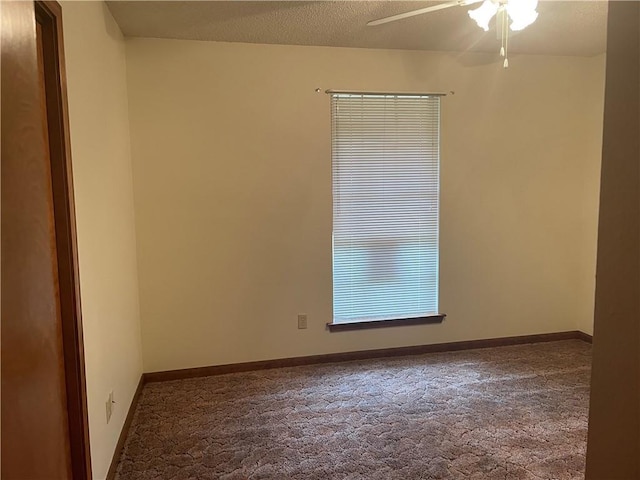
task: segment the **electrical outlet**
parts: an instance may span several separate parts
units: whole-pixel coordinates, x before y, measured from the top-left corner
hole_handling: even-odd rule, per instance
[[[108,424],[110,420],[112,415],[112,403],[109,398],[108,400],[107,398],[106,405],[106,420]]]
[[[111,391],[106,402],[106,419],[108,424],[110,420],[113,412],[114,399],[113,398],[113,391]]]
[[[297,318],[298,318],[298,329],[307,329],[307,315],[305,314],[299,314]]]

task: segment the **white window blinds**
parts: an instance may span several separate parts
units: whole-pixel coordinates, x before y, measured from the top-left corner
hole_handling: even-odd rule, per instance
[[[423,317],[438,312],[439,154],[440,96],[412,95],[388,95],[332,93],[333,224],[333,283],[334,323]]]

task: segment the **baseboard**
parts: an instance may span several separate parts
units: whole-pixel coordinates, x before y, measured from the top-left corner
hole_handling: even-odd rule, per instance
[[[593,339],[592,335],[586,333],[581,331],[577,331],[577,338],[584,341],[588,343],[592,343],[592,339]]]
[[[141,393],[145,382],[145,377],[143,373],[140,379],[132,400],[124,423],[116,445],[112,460],[105,480],[114,480],[117,468],[123,449],[134,415],[138,402]]]
[[[564,332],[464,341],[415,346],[348,352],[288,358],[262,361],[240,363],[147,373],[143,375],[145,383],[200,377],[287,367],[370,359],[387,357],[417,355],[421,354],[484,348],[576,339],[590,342],[591,336],[579,331],[568,331]]]

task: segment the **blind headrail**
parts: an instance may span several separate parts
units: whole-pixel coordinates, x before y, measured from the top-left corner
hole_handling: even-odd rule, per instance
[[[394,92],[386,91],[388,92],[376,91],[366,91],[344,90],[337,90],[329,89],[324,91],[327,94],[342,94],[365,95],[377,95],[400,96],[434,96],[443,97],[449,94],[454,94],[454,92],[444,93],[446,92]]]

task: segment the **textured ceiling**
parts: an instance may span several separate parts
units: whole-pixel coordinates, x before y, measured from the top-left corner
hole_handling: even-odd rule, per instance
[[[466,15],[468,7],[454,7],[375,27],[367,27],[366,23],[371,20],[439,3],[420,1],[235,1],[112,1],[107,4],[125,36],[203,40],[233,42],[424,50],[495,52],[499,47],[494,31],[484,32]],[[533,25],[513,36],[510,42],[510,53],[589,56],[604,52],[606,47],[606,20],[607,4],[603,1],[548,1],[541,1],[538,7],[539,18]]]

